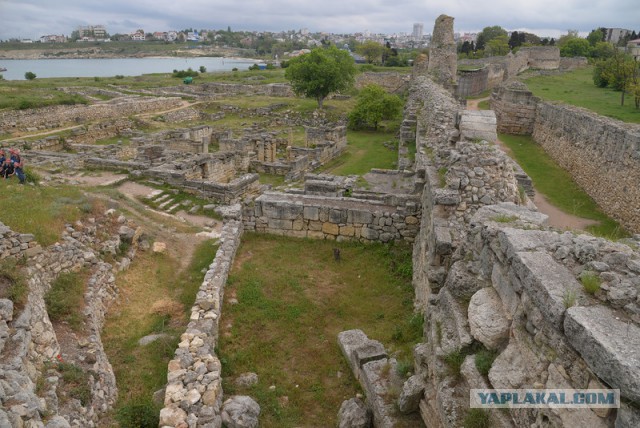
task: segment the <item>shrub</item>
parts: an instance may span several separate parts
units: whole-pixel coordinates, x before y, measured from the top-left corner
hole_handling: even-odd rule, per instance
[[[461,367],[466,357],[466,353],[465,353],[460,350],[451,352],[444,357],[444,361],[449,368],[452,375],[459,378],[460,374]]]
[[[186,69],[188,70],[174,70],[172,76],[173,77],[179,78],[192,77],[196,77],[200,74],[198,72],[190,68]]]
[[[252,70],[258,70],[261,68],[257,65],[259,64],[254,64],[252,65],[247,69],[254,71]]]
[[[205,73],[207,69],[206,68],[205,66],[200,66],[199,69],[200,73]]]
[[[586,292],[590,294],[594,294],[600,290],[601,280],[599,276],[594,272],[589,271],[585,271],[580,275],[580,280]]]
[[[25,181],[28,183],[34,183],[32,184],[37,185],[40,183],[41,179],[40,175],[35,172],[29,168],[24,167],[24,171],[25,177]]]
[[[35,73],[29,71],[25,73],[24,77],[28,80],[33,80],[37,77]]]

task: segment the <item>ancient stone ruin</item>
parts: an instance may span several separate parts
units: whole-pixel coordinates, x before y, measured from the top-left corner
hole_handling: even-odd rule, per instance
[[[356,178],[314,174],[315,168],[340,155],[347,143],[343,124],[305,123],[305,146],[295,146],[281,134],[250,127],[237,134],[207,125],[146,134],[138,133],[134,122],[115,113],[162,103],[177,108],[181,92],[205,101],[226,92],[291,96],[288,85],[207,85],[157,89],[155,96],[135,102],[119,99],[99,108],[102,121],[73,131],[70,139],[48,138],[29,143],[32,162],[118,170],[196,193],[217,203],[223,222],[218,253],[205,272],[184,333],[168,367],[167,384],[161,395],[160,427],[257,426],[260,408],[250,396],[225,396],[222,386],[222,365],[216,353],[225,285],[244,231],[340,241],[381,242],[407,241],[413,245],[414,309],[424,320],[423,341],[415,346],[412,375],[406,379],[397,375],[396,362],[380,342],[369,339],[360,328],[342,332],[335,338],[365,396],[347,399],[337,411],[341,426],[461,427],[470,413],[471,389],[620,389],[621,405],[619,409],[492,409],[483,411],[491,426],[508,427],[554,426],[640,427],[640,236],[616,242],[589,235],[551,229],[533,203],[531,182],[519,166],[494,144],[498,132],[530,134],[606,209],[632,231],[638,232],[637,164],[640,130],[575,108],[540,102],[520,83],[502,81],[527,68],[562,68],[555,49],[525,49],[499,63],[488,63],[474,76],[457,78],[452,18],[442,15],[436,21],[433,46],[427,63],[417,63],[410,82],[391,81],[409,86],[400,138],[397,170],[372,170],[368,175],[373,187],[358,188]],[[127,267],[144,241],[142,229],[131,220],[110,211],[85,223],[69,224],[62,241],[43,249],[32,237],[0,226],[0,259],[25,257],[29,272],[29,300],[18,312],[9,299],[0,299],[0,426],[96,426],[118,398],[115,378],[101,342],[101,328],[110,303],[119,296],[114,274]],[[82,339],[82,365],[90,374],[91,402],[84,406],[77,400],[62,406],[55,393],[60,379],[45,366],[60,353],[60,345],[42,298],[57,274],[83,267],[92,269],[87,297],[90,324]],[[81,107],[57,110],[46,120],[25,112],[0,114],[1,128],[55,127],[88,113]],[[494,86],[491,112],[466,112],[456,95]],[[257,172],[304,180],[304,187],[275,191],[259,184]],[[191,109],[163,114],[163,120],[179,122],[208,113]],[[116,135],[128,135],[131,143],[97,147],[91,142]],[[103,253],[115,256],[122,241],[130,249],[107,264],[100,258]],[[595,278],[600,287],[591,293],[584,288],[585,278]],[[418,148],[414,162],[407,155],[409,143]],[[285,125],[298,119],[274,115]],[[490,363],[481,368],[477,361],[489,355]],[[253,114],[273,114],[275,106]]]

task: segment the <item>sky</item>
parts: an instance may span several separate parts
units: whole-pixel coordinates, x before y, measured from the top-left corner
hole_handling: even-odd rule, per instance
[[[148,32],[188,29],[224,29],[258,31],[300,30],[306,28],[311,32],[352,33],[368,31],[372,33],[412,33],[413,23],[423,23],[425,35],[431,33],[437,16],[444,14],[454,17],[454,32],[477,32],[488,26],[498,25],[510,31],[528,31],[541,36],[558,37],[570,30],[578,30],[583,36],[596,27],[640,29],[640,3],[636,0],[492,0],[485,2],[474,0],[281,0],[9,0],[0,0],[0,41],[12,38],[29,38],[35,40],[44,35],[59,34],[69,35],[81,25],[105,25],[109,34],[131,33],[138,29]]]

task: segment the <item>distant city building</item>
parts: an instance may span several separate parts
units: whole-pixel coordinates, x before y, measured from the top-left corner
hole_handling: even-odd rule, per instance
[[[621,39],[625,38],[629,34],[633,32],[630,30],[619,28],[606,28],[605,41],[609,42],[613,44],[617,44]]]
[[[78,34],[81,39],[96,39],[98,40],[107,38],[107,31],[105,26],[101,25],[96,25],[94,26],[82,26],[78,27]]]
[[[413,26],[412,38],[416,41],[421,40],[423,36],[424,27],[423,23],[414,23]]]
[[[187,32],[187,41],[196,41],[194,42],[200,41],[200,36],[197,31]]]
[[[39,40],[41,44],[42,43],[63,43],[67,41],[67,40],[66,36],[62,35],[44,35],[46,36],[41,36]]]
[[[639,60],[640,58],[640,38],[638,39],[630,40],[627,45],[626,49],[628,54],[632,56],[637,60]]]
[[[133,41],[145,41],[146,39],[145,34],[143,30],[137,30],[137,31],[129,35]]]

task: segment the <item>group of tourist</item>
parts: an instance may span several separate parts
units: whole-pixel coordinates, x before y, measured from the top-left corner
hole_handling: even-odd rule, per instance
[[[0,176],[5,179],[8,179],[14,175],[18,177],[20,184],[25,184],[25,176],[23,168],[23,162],[21,158],[19,149],[12,148],[8,150],[8,157],[7,155],[7,151],[0,149]]]

